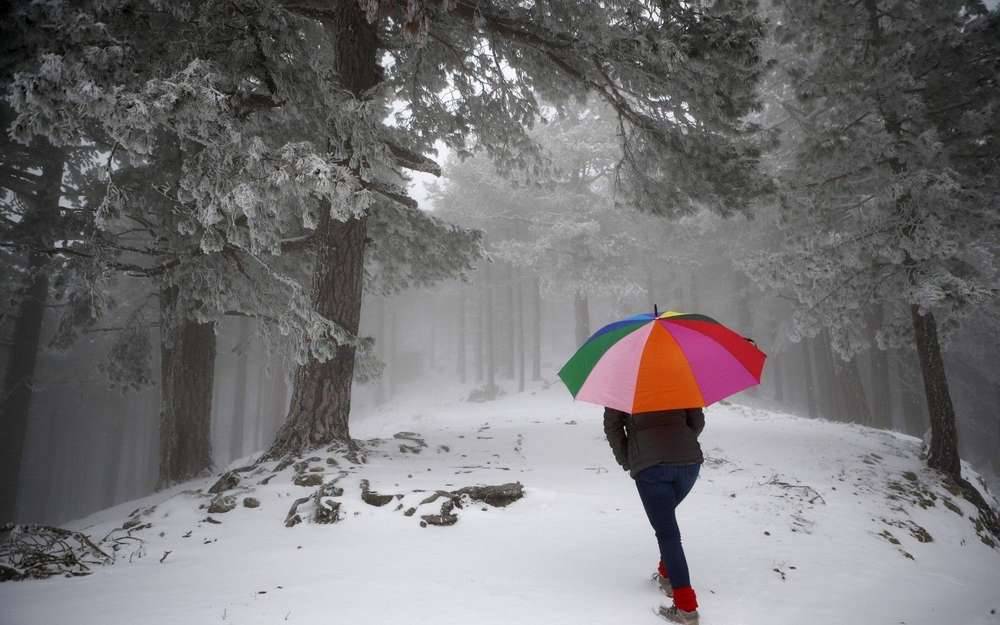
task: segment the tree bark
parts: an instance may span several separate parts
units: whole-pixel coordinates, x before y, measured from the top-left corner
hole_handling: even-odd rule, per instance
[[[576,344],[574,349],[579,348],[589,338],[590,334],[589,302],[586,293],[577,292],[574,298],[575,322],[575,334]]]
[[[211,466],[210,432],[216,346],[214,324],[204,324],[178,317],[177,304],[177,286],[161,290],[161,339],[160,462],[158,488],[164,488],[176,482],[194,478]],[[166,326],[175,318],[172,329]]]
[[[338,346],[333,357],[325,362],[311,361],[297,368],[294,377],[291,403],[287,419],[278,432],[267,457],[275,458],[328,444],[335,440],[350,443],[349,420],[355,353],[354,346]],[[334,219],[328,211],[324,211],[317,231],[318,247],[312,287],[312,303],[315,310],[325,317],[337,323],[353,335],[358,335],[362,293],[363,265],[367,217],[356,218],[343,222]]]
[[[931,436],[928,465],[958,480],[961,478],[961,467],[958,449],[958,436],[955,412],[951,398],[934,316],[930,311],[921,314],[918,305],[911,305],[911,313],[913,324],[915,341],[919,358],[930,420]]]
[[[324,362],[312,361],[298,367],[295,374],[289,414],[268,454],[269,458],[293,454],[337,440],[353,445],[350,437],[349,422],[355,355],[354,346],[342,345],[337,348],[334,357]],[[323,210],[315,234],[316,255],[312,284],[312,309],[356,336],[359,328],[367,228],[367,216],[341,221],[334,219],[328,210]],[[375,26],[369,22],[358,1],[332,3],[329,9],[331,18],[325,23],[334,45],[334,69],[344,89],[358,97],[379,82],[382,73],[378,65],[378,40]]]
[[[31,409],[33,388],[44,313],[49,294],[48,258],[42,253],[29,253],[26,273],[27,287],[18,305],[18,311],[14,326],[13,343],[10,353],[0,401],[0,524],[15,519],[20,472]],[[34,198],[24,200],[34,204],[31,219],[39,222],[32,225],[36,232],[38,248],[49,248],[49,223],[58,216],[64,165],[64,154],[44,141],[39,145],[42,174],[40,187],[43,191]]]

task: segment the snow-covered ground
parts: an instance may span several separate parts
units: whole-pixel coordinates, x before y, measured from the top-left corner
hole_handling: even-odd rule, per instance
[[[615,466],[602,433],[600,408],[571,402],[565,390],[556,386],[477,405],[462,400],[458,390],[438,389],[436,399],[401,401],[355,422],[355,437],[386,439],[368,451],[366,464],[354,465],[322,449],[315,454],[327,480],[342,472],[341,521],[327,526],[306,521],[289,529],[283,524],[291,502],[316,490],[291,484],[293,467],[260,484],[270,471],[242,477],[260,506],[207,515],[207,498],[191,491],[208,489],[216,479],[197,481],[104,511],[69,525],[100,538],[137,509],[157,508],[136,517],[153,525],[136,533],[145,539],[145,556],[99,569],[88,577],[0,584],[1,625],[399,624],[474,625],[517,623],[551,625],[663,623],[653,612],[662,599],[648,579],[657,561],[656,544],[630,478]],[[811,420],[735,405],[710,407],[702,444],[708,457],[701,478],[679,512],[689,562],[705,625],[801,624],[970,625],[1000,624],[1000,552],[982,543],[973,526],[974,506],[948,494],[920,464],[917,440],[864,428]],[[456,511],[460,520],[451,527],[420,526],[420,515],[438,513],[442,500],[418,506],[431,490],[515,481],[524,484],[526,497],[504,508],[475,503]],[[373,491],[404,496],[380,508],[361,501],[360,479],[369,479]],[[401,431],[418,433],[427,447],[393,435]],[[300,506],[307,518],[312,502]]]

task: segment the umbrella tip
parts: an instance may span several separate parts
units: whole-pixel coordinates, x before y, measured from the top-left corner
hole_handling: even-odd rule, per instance
[[[658,311],[658,307],[655,303],[654,306],[654,317],[658,317],[659,315]]]

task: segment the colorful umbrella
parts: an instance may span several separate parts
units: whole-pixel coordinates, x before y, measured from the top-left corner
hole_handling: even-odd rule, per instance
[[[629,413],[706,406],[759,383],[766,355],[752,342],[707,316],[669,311],[661,314],[639,314],[603,327],[584,343],[558,374],[575,399],[613,408]]]

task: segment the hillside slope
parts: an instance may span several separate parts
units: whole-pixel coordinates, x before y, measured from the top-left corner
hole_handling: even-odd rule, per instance
[[[1,625],[93,625],[394,623],[575,625],[661,622],[652,612],[662,599],[647,579],[657,561],[656,545],[630,478],[615,466],[603,437],[598,407],[572,403],[561,389],[553,388],[480,405],[458,400],[459,391],[438,393],[438,400],[401,402],[355,423],[354,435],[367,440],[362,459],[337,451],[318,450],[306,464],[275,471],[275,462],[240,474],[233,511],[208,513],[209,489],[217,478],[198,481],[102,512],[68,525],[98,539],[128,519],[143,548],[124,545],[114,566],[100,567],[89,577],[0,583]],[[916,439],[864,428],[805,419],[733,405],[710,407],[702,443],[707,459],[699,482],[678,513],[705,625],[855,624],[978,625],[1000,624],[1000,553],[974,525],[975,507],[951,494],[920,464]],[[461,507],[443,513],[452,526],[420,526],[424,514],[440,522],[444,497],[421,505],[436,490],[512,482],[524,484],[525,497],[506,506],[455,498]],[[334,524],[314,523],[316,486],[296,486],[292,481],[329,483],[321,501]],[[304,522],[286,528],[286,516],[295,499],[308,497],[297,509]],[[380,503],[376,495],[401,495],[378,507],[362,500],[362,479],[370,482],[370,503]],[[244,496],[260,500],[257,509],[242,506]]]

